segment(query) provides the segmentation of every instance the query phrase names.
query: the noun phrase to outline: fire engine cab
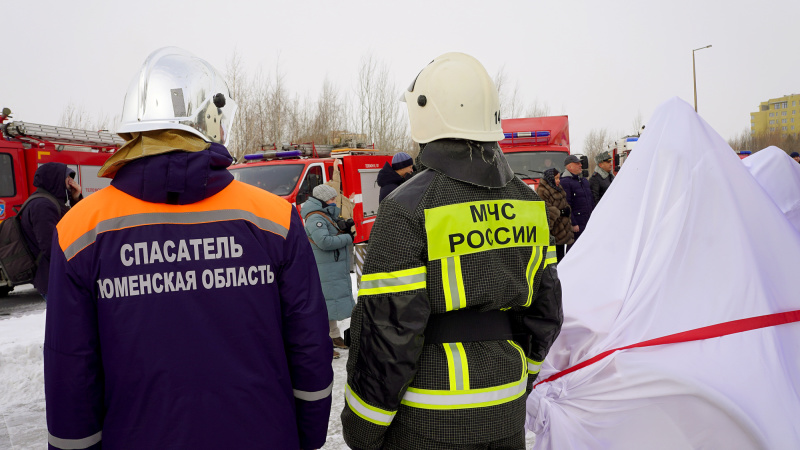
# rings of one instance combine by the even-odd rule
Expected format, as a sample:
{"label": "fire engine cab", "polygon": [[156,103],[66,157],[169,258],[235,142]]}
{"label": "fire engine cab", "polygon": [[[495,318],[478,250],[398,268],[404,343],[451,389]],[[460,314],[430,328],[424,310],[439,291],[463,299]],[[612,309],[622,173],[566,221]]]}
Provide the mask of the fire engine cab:
{"label": "fire engine cab", "polygon": [[[550,168],[556,168],[560,173],[565,170],[564,161],[570,152],[568,116],[559,116],[528,118],[505,119],[500,122],[504,133],[504,138],[499,144],[514,173],[533,189],[537,188],[544,171]],[[588,161],[584,155],[578,155],[581,159],[584,169],[588,168]]]}
{"label": "fire engine cab", "polygon": [[[17,121],[8,122],[12,111],[5,107],[0,114],[0,221],[14,216],[25,201],[36,189],[33,185],[34,174],[40,165],[50,162],[62,162],[75,171],[77,181],[82,187],[83,195],[87,196],[109,185],[111,180],[96,176],[104,162],[125,142],[116,135],[108,132],[96,132]],[[13,287],[0,271],[0,297],[9,293]]]}
{"label": "fire engine cab", "polygon": [[613,158],[613,172],[615,176],[620,170],[625,161],[629,156],[631,151],[638,141],[639,136],[626,136],[617,140],[612,144],[610,144],[608,150]]}
{"label": "fire engine cab", "polygon": [[376,182],[377,174],[386,162],[391,162],[391,155],[378,155],[374,148],[346,148],[334,149],[330,146],[320,146],[312,144],[290,144],[243,157],[248,162],[231,166],[230,170],[236,179],[268,191],[280,196],[299,208],[311,195],[314,188],[319,185],[331,182],[338,183],[340,195],[337,199],[337,203],[342,209],[343,218],[353,218],[356,232],[354,243],[358,244],[368,240],[371,229],[377,216],[380,189]]}
{"label": "fire engine cab", "polygon": [[99,170],[105,162],[124,142],[119,136],[108,132],[96,132],[17,121],[6,123],[11,113],[8,108],[4,108],[0,117],[0,221],[16,215],[17,210],[34,191],[33,180],[35,172],[40,165],[50,162],[60,162],[65,164],[76,172],[76,180],[82,187],[84,197],[109,185],[111,180],[96,176]]}

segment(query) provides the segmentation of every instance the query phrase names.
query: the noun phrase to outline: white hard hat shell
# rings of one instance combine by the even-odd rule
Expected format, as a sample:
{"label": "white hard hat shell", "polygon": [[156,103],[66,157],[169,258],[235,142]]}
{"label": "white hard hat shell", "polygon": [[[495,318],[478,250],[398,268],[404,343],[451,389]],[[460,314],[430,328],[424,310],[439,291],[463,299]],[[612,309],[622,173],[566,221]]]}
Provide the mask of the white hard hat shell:
{"label": "white hard hat shell", "polygon": [[407,104],[412,138],[416,143],[427,143],[438,139],[449,138],[465,139],[484,142],[499,141],[504,138],[500,121],[500,102],[495,84],[481,63],[473,57],[462,53],[452,52],[438,57],[422,70],[404,95],[404,100]]}

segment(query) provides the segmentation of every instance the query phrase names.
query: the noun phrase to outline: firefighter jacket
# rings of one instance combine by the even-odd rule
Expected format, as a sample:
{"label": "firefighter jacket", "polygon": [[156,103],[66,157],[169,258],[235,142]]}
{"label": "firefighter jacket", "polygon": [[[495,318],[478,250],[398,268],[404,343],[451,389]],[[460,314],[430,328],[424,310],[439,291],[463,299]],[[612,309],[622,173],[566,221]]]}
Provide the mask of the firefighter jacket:
{"label": "firefighter jacket", "polygon": [[324,303],[313,258],[299,215],[286,200],[232,179],[227,169],[232,159],[224,147],[213,143],[209,149],[195,153],[175,152],[133,160],[120,169],[110,186],[82,200],[59,222],[53,246],[44,351],[46,406],[50,448],[156,449],[161,448],[320,448],[325,441],[332,393],[332,348]]}
{"label": "firefighter jacket", "polygon": [[338,206],[325,204],[320,200],[311,196],[302,206],[301,213],[305,221],[305,232],[311,242],[326,304],[328,313],[328,319],[339,321],[349,318],[355,303],[353,297],[349,263],[353,240],[351,235],[340,230],[335,222],[339,217],[341,210]]}
{"label": "firefighter jacket", "polygon": [[[496,442],[521,433],[524,441],[525,400],[547,351],[559,333],[562,320],[561,290],[557,275],[555,250],[550,244],[545,205],[530,188],[514,176],[496,144],[443,139],[426,145],[420,156],[420,167],[428,167],[396,190],[381,203],[371,239],[350,331],[351,345],[347,368],[346,404],[341,415],[345,440],[352,448],[407,448],[417,435],[447,447]],[[516,330],[514,338],[430,343],[429,321],[464,311],[509,316]]]}

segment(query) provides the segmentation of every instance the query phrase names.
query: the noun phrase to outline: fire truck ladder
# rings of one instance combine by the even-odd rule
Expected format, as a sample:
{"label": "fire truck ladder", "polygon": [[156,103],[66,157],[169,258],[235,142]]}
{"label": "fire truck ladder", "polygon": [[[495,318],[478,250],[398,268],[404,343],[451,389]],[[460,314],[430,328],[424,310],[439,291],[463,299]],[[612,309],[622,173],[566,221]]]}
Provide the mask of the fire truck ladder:
{"label": "fire truck ladder", "polygon": [[118,148],[124,145],[125,141],[115,134],[104,131],[91,131],[30,123],[19,121],[15,121],[4,125],[3,131],[7,136],[22,140],[48,141],[63,144],[99,148]]}

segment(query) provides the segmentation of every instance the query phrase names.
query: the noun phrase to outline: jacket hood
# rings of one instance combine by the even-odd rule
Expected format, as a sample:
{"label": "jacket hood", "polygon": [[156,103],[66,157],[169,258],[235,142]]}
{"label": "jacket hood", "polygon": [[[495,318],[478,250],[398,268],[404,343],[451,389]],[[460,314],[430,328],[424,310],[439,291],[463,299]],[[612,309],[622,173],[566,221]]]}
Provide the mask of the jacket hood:
{"label": "jacket hood", "polygon": [[67,199],[67,195],[65,181],[68,176],[75,177],[75,171],[69,168],[63,163],[52,162],[41,165],[36,171],[34,176],[33,185],[48,192],[55,197],[62,203],[66,203]]}
{"label": "jacket hood", "polygon": [[377,176],[377,184],[381,187],[391,184],[401,184],[405,179],[401,176],[393,169],[389,163],[385,163],[383,167],[379,172]]}
{"label": "jacket hood", "polygon": [[324,213],[335,219],[339,217],[341,210],[338,206],[326,204],[321,200],[312,196],[306,202],[301,205],[301,214],[304,219],[310,212],[319,211]]}
{"label": "jacket hood", "polygon": [[494,188],[503,187],[515,177],[497,142],[481,142],[453,139],[442,139],[426,144],[421,150],[419,157],[421,164],[420,171],[427,167],[444,174],[451,178],[478,186]]}
{"label": "jacket hood", "polygon": [[193,153],[180,151],[144,157],[131,161],[120,168],[111,183],[115,187],[132,196],[152,203],[191,204],[212,196],[228,186],[233,179],[233,175],[226,168],[234,161],[224,146],[214,143],[208,149]]}

